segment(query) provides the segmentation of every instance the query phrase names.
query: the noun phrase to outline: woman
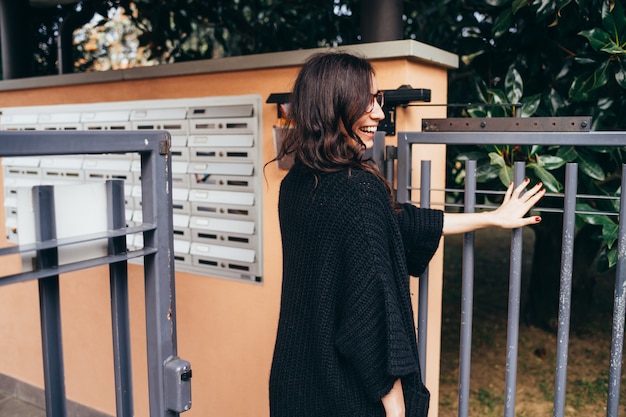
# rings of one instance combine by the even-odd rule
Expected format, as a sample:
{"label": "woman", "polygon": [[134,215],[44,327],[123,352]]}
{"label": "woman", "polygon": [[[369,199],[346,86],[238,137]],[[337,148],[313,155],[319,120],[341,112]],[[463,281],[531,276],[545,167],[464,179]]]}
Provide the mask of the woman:
{"label": "woman", "polygon": [[539,222],[539,217],[524,218],[525,214],[544,194],[540,183],[520,197],[528,181],[515,189],[509,187],[502,205],[493,211],[476,214],[445,214],[440,210],[420,209],[410,204],[395,204],[390,186],[374,165],[362,159],[364,150],[372,146],[378,123],[383,119],[383,94],[379,91],[372,66],[363,58],[340,51],[315,55],[307,60],[296,79],[290,102],[288,132],[278,156],[294,155],[295,163],[281,183],[279,213],[283,250],[283,280],[280,316],[270,379],[270,413],[272,417],[421,417],[427,415],[429,394],[421,379],[409,286],[409,275],[421,275],[436,250],[442,234],[466,232],[489,226],[515,228]]}

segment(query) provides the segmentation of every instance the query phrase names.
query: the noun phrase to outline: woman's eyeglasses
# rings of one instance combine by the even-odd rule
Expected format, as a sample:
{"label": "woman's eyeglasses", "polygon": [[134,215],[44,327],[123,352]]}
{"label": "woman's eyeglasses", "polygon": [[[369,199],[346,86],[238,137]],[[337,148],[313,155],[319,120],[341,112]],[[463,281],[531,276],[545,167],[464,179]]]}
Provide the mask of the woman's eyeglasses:
{"label": "woman's eyeglasses", "polygon": [[371,95],[370,102],[366,109],[366,112],[369,113],[373,111],[375,106],[375,102],[378,102],[379,106],[382,108],[384,104],[384,93],[383,91],[379,91],[374,94]]}

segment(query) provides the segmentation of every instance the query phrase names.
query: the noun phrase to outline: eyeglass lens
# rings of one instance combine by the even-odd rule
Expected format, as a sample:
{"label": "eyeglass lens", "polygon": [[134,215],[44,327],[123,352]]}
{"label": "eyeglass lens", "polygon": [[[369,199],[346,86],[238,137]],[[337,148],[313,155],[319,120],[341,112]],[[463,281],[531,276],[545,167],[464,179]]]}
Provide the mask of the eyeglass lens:
{"label": "eyeglass lens", "polygon": [[377,101],[380,107],[382,108],[384,104],[384,95],[382,91],[378,91],[377,93],[372,95],[371,101],[367,109],[368,112],[373,110],[373,109],[375,105],[375,101]]}

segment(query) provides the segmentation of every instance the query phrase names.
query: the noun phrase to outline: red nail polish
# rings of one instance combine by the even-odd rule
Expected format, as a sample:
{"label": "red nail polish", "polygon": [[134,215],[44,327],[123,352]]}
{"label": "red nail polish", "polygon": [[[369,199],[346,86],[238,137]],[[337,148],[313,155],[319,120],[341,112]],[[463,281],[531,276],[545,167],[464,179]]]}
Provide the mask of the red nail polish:
{"label": "red nail polish", "polygon": [[535,219],[536,222],[540,222],[541,221],[541,217],[540,216],[536,216]]}

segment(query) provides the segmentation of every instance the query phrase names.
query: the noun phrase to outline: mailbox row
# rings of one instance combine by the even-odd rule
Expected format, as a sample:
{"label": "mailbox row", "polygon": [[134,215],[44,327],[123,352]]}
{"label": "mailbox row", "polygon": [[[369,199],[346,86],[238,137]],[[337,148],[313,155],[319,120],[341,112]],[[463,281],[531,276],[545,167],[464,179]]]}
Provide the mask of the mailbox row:
{"label": "mailbox row", "polygon": [[[118,109],[111,109],[110,103],[98,111],[98,105],[83,105],[75,109],[64,106],[55,112],[55,106],[3,109],[1,124],[4,130],[83,130],[166,129],[171,135],[173,219],[176,269],[204,275],[262,283],[261,231],[262,211],[261,202],[262,182],[258,172],[262,172],[260,129],[260,98],[245,97],[239,104],[235,98],[223,99],[183,99],[117,103]],[[27,157],[7,157],[2,160],[4,179],[4,195],[7,236],[10,241],[19,243],[17,192],[19,188],[45,184],[58,185],[114,179],[123,179],[125,183],[125,206],[127,224],[142,223],[141,192],[141,162],[138,154],[116,154],[112,155],[70,155]],[[143,247],[141,234],[127,236],[128,249]],[[133,110],[139,103],[148,110]]]}

